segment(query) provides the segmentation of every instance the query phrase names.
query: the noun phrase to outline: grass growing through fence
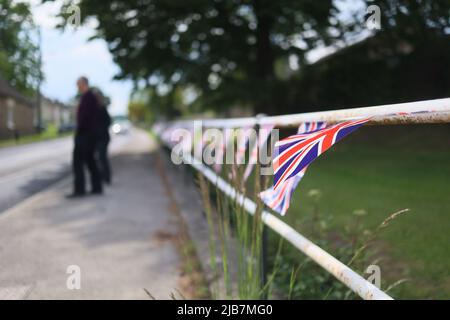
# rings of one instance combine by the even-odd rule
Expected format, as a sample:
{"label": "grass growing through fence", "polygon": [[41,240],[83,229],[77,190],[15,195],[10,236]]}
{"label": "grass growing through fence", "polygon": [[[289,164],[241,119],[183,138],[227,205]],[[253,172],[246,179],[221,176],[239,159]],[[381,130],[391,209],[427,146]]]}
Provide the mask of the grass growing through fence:
{"label": "grass growing through fence", "polygon": [[[254,216],[250,215],[234,200],[227,197],[214,185],[207,181],[200,173],[198,179],[205,211],[208,222],[210,237],[210,264],[215,276],[222,275],[222,282],[227,298],[252,299],[259,299],[267,294],[270,289],[270,285],[264,285],[261,280],[261,264],[262,223],[261,216],[262,206],[260,205]],[[240,180],[242,168],[237,168],[238,174],[233,176],[231,183],[236,188],[245,193]],[[233,290],[232,285],[233,281],[230,263],[237,261],[236,283],[238,287]],[[237,240],[236,256],[230,257],[230,249],[229,242],[232,236]],[[231,167],[224,166],[223,176],[228,177],[232,174]],[[218,290],[222,286],[218,284],[213,289],[215,297],[219,296]],[[260,190],[259,183],[255,183],[252,189]]]}
{"label": "grass growing through fence", "polygon": [[[450,240],[449,198],[450,190],[450,150],[447,142],[450,132],[448,126],[421,126],[366,127],[336,145],[311,166],[294,195],[290,210],[284,220],[330,253],[362,274],[368,265],[375,264],[381,267],[381,287],[395,298],[450,298],[450,257],[448,253]],[[270,254],[272,267],[267,287],[261,288],[258,262],[261,243],[258,218],[251,217],[241,208],[224,196],[208,183],[203,182],[202,194],[205,202],[216,209],[219,216],[219,243],[211,251],[219,252],[220,260],[214,262],[215,267],[221,269],[229,297],[240,298],[254,298],[267,294],[271,298],[306,299],[351,299],[357,297],[342,284],[288,244],[281,246],[279,234],[270,233]],[[238,296],[232,296],[227,239],[230,235],[236,237],[240,244],[238,258]],[[242,172],[238,172],[232,182],[240,190],[254,199],[259,188],[259,179],[250,179],[245,188],[241,182]],[[397,220],[404,208],[409,208],[408,213]],[[229,167],[225,166],[224,178],[228,177]]]}
{"label": "grass growing through fence", "polygon": [[[410,212],[393,223],[380,234],[377,241],[371,245],[371,254],[381,267],[382,286],[404,279],[409,279],[389,292],[396,298],[450,298],[450,218],[450,167],[449,126],[435,125],[427,126],[366,127],[336,145],[311,166],[294,195],[292,205],[284,220],[297,229],[312,236],[312,240],[321,244],[323,234],[311,233],[312,225],[305,222],[314,219],[315,211],[320,210],[321,217],[316,225],[324,227],[331,243],[330,253],[346,257],[344,240],[374,230],[390,213],[409,207]],[[293,264],[300,264],[306,260],[294,249],[286,245],[283,254],[287,264],[280,273],[289,274]],[[325,285],[329,279],[323,271],[317,275]],[[302,277],[302,267],[299,271],[299,286],[310,280]],[[322,197],[318,203],[311,195],[319,190]],[[272,235],[272,252],[275,247],[274,241],[278,235]],[[303,270],[303,274],[308,274],[309,263]],[[322,292],[317,292],[313,297],[319,297]],[[331,294],[330,298],[339,298]]]}

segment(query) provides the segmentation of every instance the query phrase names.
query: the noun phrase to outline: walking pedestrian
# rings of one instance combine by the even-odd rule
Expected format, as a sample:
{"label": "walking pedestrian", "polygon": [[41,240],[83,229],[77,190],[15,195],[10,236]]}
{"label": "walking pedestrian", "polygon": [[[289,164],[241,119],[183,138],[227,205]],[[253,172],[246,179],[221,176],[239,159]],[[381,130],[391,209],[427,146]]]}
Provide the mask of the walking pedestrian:
{"label": "walking pedestrian", "polygon": [[104,95],[99,89],[94,89],[93,91],[97,98],[100,107],[100,111],[98,120],[99,132],[99,139],[97,145],[97,154],[99,167],[102,178],[104,183],[110,185],[112,181],[112,177],[111,168],[108,156],[108,147],[110,140],[109,128],[111,124],[111,118],[108,112],[107,107],[109,103],[107,98]]}
{"label": "walking pedestrian", "polygon": [[100,112],[100,107],[97,99],[89,87],[89,80],[85,77],[80,77],[77,82],[78,91],[81,96],[77,112],[77,125],[75,137],[75,145],[73,153],[73,162],[74,186],[72,194],[68,195],[68,198],[75,198],[84,196],[86,193],[84,168],[87,167],[89,171],[91,180],[91,194],[103,194],[101,176],[95,158],[95,152],[99,135],[98,120]]}

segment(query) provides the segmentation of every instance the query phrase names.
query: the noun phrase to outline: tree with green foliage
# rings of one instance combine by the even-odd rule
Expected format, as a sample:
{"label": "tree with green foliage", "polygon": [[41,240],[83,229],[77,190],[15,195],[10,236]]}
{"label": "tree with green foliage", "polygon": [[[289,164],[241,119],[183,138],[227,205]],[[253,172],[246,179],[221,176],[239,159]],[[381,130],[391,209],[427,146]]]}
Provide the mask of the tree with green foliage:
{"label": "tree with green foliage", "polygon": [[[119,79],[132,79],[136,84],[137,90],[150,89],[154,102],[167,109],[166,115],[180,114],[171,101],[178,91],[193,87],[198,96],[194,104],[204,109],[225,110],[231,106],[251,107],[255,113],[301,112],[306,109],[301,103],[303,97],[319,92],[307,84],[295,80],[306,72],[321,83],[324,72],[318,67],[308,65],[306,56],[312,49],[328,47],[337,51],[354,44],[356,39],[361,40],[372,36],[376,37],[375,54],[387,61],[387,71],[391,62],[404,58],[410,47],[417,48],[434,39],[439,43],[449,32],[449,0],[413,0],[409,1],[391,0],[279,0],[118,0],[106,2],[91,0],[80,0],[81,17],[85,21],[93,17],[98,21],[96,36],[106,40],[114,60],[120,67]],[[373,4],[379,6],[381,13],[381,31],[368,30],[365,21],[367,17],[366,8]],[[373,66],[373,49],[369,54],[352,56],[354,51],[348,49],[344,70],[350,71],[354,58]],[[352,92],[352,85],[339,79],[339,75],[331,75],[338,79],[333,89],[338,92]],[[339,95],[332,95],[333,105],[348,104],[348,99],[339,101]],[[314,105],[303,99],[311,109],[321,106],[324,100],[319,96]],[[327,92],[319,94],[326,98]],[[296,68],[289,67],[296,64]]]}
{"label": "tree with green foliage", "polygon": [[394,41],[406,40],[416,43],[429,39],[431,37],[443,37],[449,34],[450,22],[450,1],[446,0],[413,0],[409,1],[393,0],[365,0],[367,5],[374,4],[378,5],[381,9],[382,27],[381,31],[390,35]]}
{"label": "tree with green foliage", "polygon": [[[450,2],[446,0],[413,0],[409,1],[389,0],[380,0],[374,1],[364,0],[354,16],[348,15],[342,26],[342,30],[348,42],[342,45],[332,54],[318,62],[304,67],[289,80],[291,85],[287,90],[286,99],[280,109],[280,113],[287,113],[296,108],[306,111],[313,111],[327,109],[347,108],[353,106],[365,106],[449,97],[450,91]],[[368,16],[365,8],[374,4],[380,8],[381,29],[368,32],[365,22]]]}
{"label": "tree with green foliage", "polygon": [[136,89],[131,96],[128,108],[130,119],[138,121],[143,121],[143,119],[150,122],[155,120],[158,118],[171,118],[179,116],[186,116],[193,113],[203,111],[194,104],[189,104],[189,96],[196,95],[192,88],[187,89],[187,88],[180,86],[174,86],[170,90],[166,87],[162,87],[166,90],[164,93],[158,92],[160,87],[157,88],[149,87],[141,89]]}
{"label": "tree with green foliage", "polygon": [[36,33],[36,28],[33,22],[29,5],[22,2],[13,2],[10,0],[0,0],[0,76],[6,80],[13,86],[26,95],[31,96],[34,94],[41,74],[39,66],[39,61],[38,48],[32,38],[33,33]]}
{"label": "tree with green foliage", "polygon": [[[363,34],[367,35],[366,19],[374,12],[368,13],[365,9],[373,5],[379,8],[380,18],[380,30],[373,30],[372,34],[382,34],[386,40],[389,39],[389,43],[385,43],[386,46],[401,41],[407,41],[413,43],[419,43],[436,37],[441,38],[450,33],[450,2],[447,0],[412,0],[408,1],[396,0],[359,0],[360,5],[358,10],[351,15],[347,15],[347,19],[341,25],[341,32],[346,33],[346,38],[350,38],[355,35]],[[340,0],[340,3],[350,2]]]}
{"label": "tree with green foliage", "polygon": [[116,63],[120,66],[121,72],[116,77],[120,79],[129,78],[146,87],[156,87],[163,84],[171,91],[180,86],[193,85],[199,93],[199,98],[204,106],[217,109],[231,105],[252,106],[256,112],[274,113],[280,96],[277,91],[281,81],[274,72],[276,62],[294,57],[302,61],[305,52],[327,41],[331,37],[328,29],[337,26],[338,21],[329,18],[335,14],[335,8],[332,0],[283,0],[279,1],[265,0],[123,0],[108,2],[101,2],[93,0],[81,0],[79,4],[83,21],[94,16],[98,22],[97,36],[106,40]]}

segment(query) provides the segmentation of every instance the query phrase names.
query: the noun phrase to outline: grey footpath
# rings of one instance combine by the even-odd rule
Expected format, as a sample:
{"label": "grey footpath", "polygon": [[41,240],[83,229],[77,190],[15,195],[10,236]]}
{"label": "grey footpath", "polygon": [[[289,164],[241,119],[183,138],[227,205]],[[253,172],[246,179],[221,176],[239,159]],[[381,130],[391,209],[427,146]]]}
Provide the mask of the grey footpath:
{"label": "grey footpath", "polygon": [[[98,197],[92,196],[77,200],[66,200],[63,195],[70,191],[70,179],[65,180],[30,198],[0,215],[0,299],[150,299],[144,288],[156,299],[168,299],[179,290],[180,258],[173,242],[158,238],[159,232],[177,234],[179,223],[169,211],[169,201],[155,166],[157,146],[144,131],[133,130],[133,142],[125,146],[115,157],[113,163],[115,173],[113,186],[105,190],[105,195]],[[71,265],[79,266],[81,271],[81,289],[69,290],[67,284],[69,278],[68,269]]]}

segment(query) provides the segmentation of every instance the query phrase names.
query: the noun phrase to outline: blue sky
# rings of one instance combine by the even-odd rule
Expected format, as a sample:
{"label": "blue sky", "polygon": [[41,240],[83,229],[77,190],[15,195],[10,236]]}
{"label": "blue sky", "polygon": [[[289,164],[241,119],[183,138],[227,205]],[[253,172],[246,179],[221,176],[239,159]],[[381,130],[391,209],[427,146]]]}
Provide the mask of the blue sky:
{"label": "blue sky", "polygon": [[113,81],[112,79],[119,69],[113,61],[105,42],[101,40],[88,41],[87,39],[94,34],[95,21],[76,29],[62,31],[54,28],[58,21],[56,17],[61,7],[61,1],[40,5],[38,0],[31,0],[33,16],[36,23],[41,26],[42,38],[43,69],[45,76],[45,81],[42,86],[42,93],[52,99],[57,99],[67,103],[76,93],[76,80],[81,75],[87,76],[90,80],[91,84],[99,87],[113,99],[109,111],[113,114],[126,114],[128,99],[132,86],[131,81]]}

